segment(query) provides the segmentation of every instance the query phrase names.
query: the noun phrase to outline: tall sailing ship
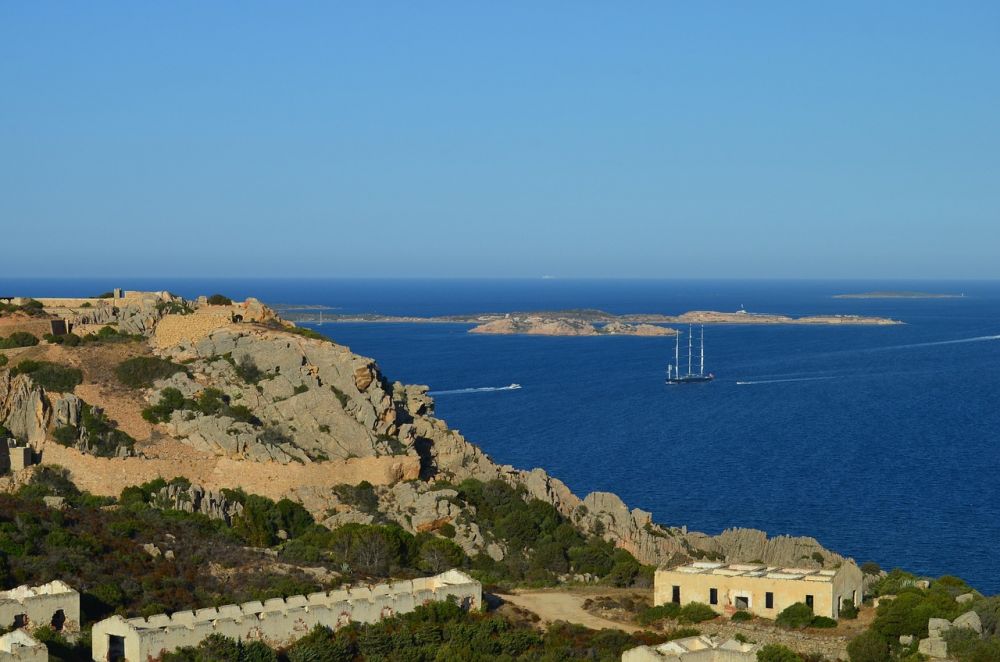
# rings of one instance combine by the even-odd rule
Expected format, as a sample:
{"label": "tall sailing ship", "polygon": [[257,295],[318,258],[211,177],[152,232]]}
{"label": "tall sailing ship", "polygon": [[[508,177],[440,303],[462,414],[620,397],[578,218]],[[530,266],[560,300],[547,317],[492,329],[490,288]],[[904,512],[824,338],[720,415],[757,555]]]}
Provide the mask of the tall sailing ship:
{"label": "tall sailing ship", "polygon": [[688,342],[688,359],[687,374],[680,374],[679,332],[675,337],[675,363],[668,365],[666,384],[677,384],[700,383],[712,381],[715,376],[711,373],[705,374],[704,369],[705,358],[704,349],[704,328],[702,324],[700,338],[700,355],[699,370],[696,374],[693,370],[693,336],[692,327],[689,325]]}

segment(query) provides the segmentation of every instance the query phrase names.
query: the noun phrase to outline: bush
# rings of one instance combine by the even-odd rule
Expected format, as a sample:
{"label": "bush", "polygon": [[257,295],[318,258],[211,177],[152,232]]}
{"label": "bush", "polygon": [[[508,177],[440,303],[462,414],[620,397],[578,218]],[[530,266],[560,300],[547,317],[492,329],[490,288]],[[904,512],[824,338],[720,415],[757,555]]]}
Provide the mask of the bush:
{"label": "bush", "polygon": [[740,622],[753,620],[754,616],[750,612],[741,610],[734,613],[731,618],[732,621]]}
{"label": "bush", "polygon": [[0,367],[2,367],[6,366],[9,361],[8,357],[4,354],[0,354]]}
{"label": "bush", "polygon": [[708,605],[698,602],[691,602],[681,607],[678,616],[678,620],[682,623],[698,623],[714,619],[719,615]]}
{"label": "bush", "polygon": [[877,562],[869,561],[864,563],[860,567],[861,571],[866,575],[878,575],[882,572],[881,568]]}
{"label": "bush", "polygon": [[673,602],[648,608],[643,610],[637,615],[636,619],[639,624],[645,626],[657,621],[677,618],[681,606]]}
{"label": "bush", "polygon": [[857,636],[848,643],[847,650],[850,662],[885,662],[890,659],[890,648],[886,640],[873,630],[868,630]]}
{"label": "bush", "polygon": [[231,305],[233,301],[229,298],[221,294],[213,294],[207,298],[207,303],[210,305]]}
{"label": "bush", "polygon": [[841,619],[853,620],[857,618],[859,611],[851,599],[843,599],[839,615]]}
{"label": "bush", "polygon": [[769,644],[762,647],[757,653],[757,662],[802,662],[802,658],[795,652],[786,646],[779,644]]}
{"label": "bush", "polygon": [[811,621],[809,625],[814,628],[837,628],[837,621],[831,618],[823,616],[815,616]]}
{"label": "bush", "polygon": [[780,612],[776,620],[777,625],[787,628],[803,628],[811,624],[814,618],[813,610],[807,605],[798,601]]}
{"label": "bush", "polygon": [[250,355],[243,355],[238,363],[234,363],[234,367],[239,377],[245,382],[255,384],[263,378],[264,372],[260,370],[253,359]]}
{"label": "bush", "polygon": [[12,375],[21,374],[30,374],[34,382],[46,390],[60,392],[71,392],[81,383],[83,375],[80,370],[45,361],[37,361],[24,359],[11,371]]}
{"label": "bush", "polygon": [[65,446],[73,446],[76,442],[79,436],[77,428],[67,425],[57,427],[53,431],[53,437],[58,444]]}
{"label": "bush", "polygon": [[184,372],[185,368],[168,360],[157,357],[141,356],[125,360],[116,367],[115,372],[120,382],[131,388],[147,388],[152,386],[155,381],[167,378],[179,372]]}
{"label": "bush", "polygon": [[0,338],[0,349],[18,348],[25,347],[35,346],[39,344],[39,339],[35,336],[27,332],[18,331],[11,334],[6,338]]}

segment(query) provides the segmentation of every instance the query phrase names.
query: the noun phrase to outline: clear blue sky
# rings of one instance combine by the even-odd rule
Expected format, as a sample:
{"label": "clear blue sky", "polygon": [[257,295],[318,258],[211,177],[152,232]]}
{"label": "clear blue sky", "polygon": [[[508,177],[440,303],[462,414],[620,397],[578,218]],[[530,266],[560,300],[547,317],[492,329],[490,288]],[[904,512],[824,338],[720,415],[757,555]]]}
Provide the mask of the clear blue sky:
{"label": "clear blue sky", "polygon": [[835,277],[1000,277],[1000,3],[994,2],[417,2],[198,2],[3,2],[0,14],[0,277],[56,275]]}

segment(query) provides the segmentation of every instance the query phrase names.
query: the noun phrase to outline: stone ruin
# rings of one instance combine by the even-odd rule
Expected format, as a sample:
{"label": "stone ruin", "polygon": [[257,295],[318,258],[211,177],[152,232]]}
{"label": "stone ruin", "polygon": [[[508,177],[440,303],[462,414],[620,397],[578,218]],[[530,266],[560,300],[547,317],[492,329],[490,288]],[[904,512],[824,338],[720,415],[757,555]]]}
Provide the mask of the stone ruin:
{"label": "stone ruin", "polygon": [[34,458],[33,449],[28,445],[14,438],[8,438],[4,439],[0,438],[0,474],[17,472],[35,463]]}
{"label": "stone ruin", "polygon": [[185,646],[196,646],[210,635],[217,634],[235,639],[261,641],[273,647],[287,646],[307,634],[316,626],[339,628],[351,622],[372,623],[402,613],[407,613],[428,602],[455,599],[464,609],[479,609],[482,603],[482,585],[459,570],[450,570],[436,576],[369,586],[357,586],[325,592],[186,611],[129,619],[113,616],[94,625],[92,632],[92,658],[96,661],[125,662],[144,662]]}
{"label": "stone ruin", "polygon": [[707,635],[703,635],[673,640],[656,646],[639,646],[625,651],[622,655],[621,662],[757,662],[757,651],[762,647],[757,644],[743,643],[734,639],[723,640]]}
{"label": "stone ruin", "polygon": [[78,635],[80,628],[80,597],[78,592],[63,582],[57,580],[34,587],[25,585],[0,593],[0,628],[10,630],[0,638],[0,662],[44,662],[48,660],[48,652],[45,646],[30,635],[40,627],[47,626],[71,639]]}

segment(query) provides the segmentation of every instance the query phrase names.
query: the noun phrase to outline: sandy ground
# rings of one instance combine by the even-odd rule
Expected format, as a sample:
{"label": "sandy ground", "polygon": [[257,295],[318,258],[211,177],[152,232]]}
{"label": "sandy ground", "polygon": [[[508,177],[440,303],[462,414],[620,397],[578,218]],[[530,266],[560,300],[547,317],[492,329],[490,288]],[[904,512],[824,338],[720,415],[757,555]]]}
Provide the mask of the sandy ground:
{"label": "sandy ground", "polygon": [[592,629],[617,629],[629,632],[635,632],[644,629],[637,625],[619,622],[599,617],[589,613],[583,607],[583,603],[587,598],[609,594],[611,590],[606,589],[596,592],[585,589],[578,591],[520,591],[510,594],[502,594],[498,596],[504,601],[532,612],[539,616],[545,624],[560,621],[578,623]]}

